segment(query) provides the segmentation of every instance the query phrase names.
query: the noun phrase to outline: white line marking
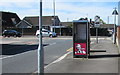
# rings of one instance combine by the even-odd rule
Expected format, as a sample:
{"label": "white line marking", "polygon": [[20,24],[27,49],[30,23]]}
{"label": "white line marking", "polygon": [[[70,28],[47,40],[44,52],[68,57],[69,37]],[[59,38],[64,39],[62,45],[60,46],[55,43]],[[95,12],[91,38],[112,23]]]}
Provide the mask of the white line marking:
{"label": "white line marking", "polygon": [[73,51],[69,51],[69,52],[65,54],[59,58],[48,65],[44,67],[47,68],[49,66],[62,60],[69,54]]}
{"label": "white line marking", "polygon": [[[48,65],[43,68],[45,68],[49,67],[49,66],[58,62],[64,59],[67,55],[71,53],[73,51],[70,51],[68,52],[59,58]],[[37,71],[33,72],[35,73],[39,72]]]}

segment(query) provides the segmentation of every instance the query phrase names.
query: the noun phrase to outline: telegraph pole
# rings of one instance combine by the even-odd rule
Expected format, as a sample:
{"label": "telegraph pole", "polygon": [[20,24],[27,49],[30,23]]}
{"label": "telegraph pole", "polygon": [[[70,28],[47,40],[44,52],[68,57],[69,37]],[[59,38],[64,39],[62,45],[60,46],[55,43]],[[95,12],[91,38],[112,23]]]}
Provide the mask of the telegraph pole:
{"label": "telegraph pole", "polygon": [[42,43],[42,0],[40,0],[40,9],[39,22],[39,31],[40,29],[39,41],[38,54],[38,75],[43,75],[44,73],[44,51]]}

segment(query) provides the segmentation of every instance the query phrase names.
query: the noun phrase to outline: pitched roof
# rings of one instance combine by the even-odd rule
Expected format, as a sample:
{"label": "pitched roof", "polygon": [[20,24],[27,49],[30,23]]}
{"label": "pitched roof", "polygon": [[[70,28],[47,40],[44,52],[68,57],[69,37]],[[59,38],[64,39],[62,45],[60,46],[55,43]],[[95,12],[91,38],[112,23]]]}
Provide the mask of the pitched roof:
{"label": "pitched roof", "polygon": [[[34,26],[38,26],[39,24],[39,16],[30,16],[26,17],[22,20],[25,20]],[[54,16],[44,16],[43,15],[42,20],[43,25],[52,25],[53,24],[53,20]],[[55,16],[56,20],[60,21],[58,17],[59,16]]]}
{"label": "pitched roof", "polygon": [[24,20],[31,24],[35,26],[38,26],[39,22],[38,24],[39,20],[39,17],[37,16],[33,16],[35,17],[26,17],[22,20]]}
{"label": "pitched roof", "polygon": [[62,26],[66,26],[66,27],[74,23],[72,22],[61,22]]}
{"label": "pitched roof", "polygon": [[16,13],[8,12],[0,11],[0,17],[2,22],[2,26],[11,27],[15,27],[15,25],[21,21],[17,14]]}
{"label": "pitched roof", "polygon": [[32,27],[32,25],[26,21],[24,20],[20,21],[16,26],[16,27],[23,28],[28,28]]}

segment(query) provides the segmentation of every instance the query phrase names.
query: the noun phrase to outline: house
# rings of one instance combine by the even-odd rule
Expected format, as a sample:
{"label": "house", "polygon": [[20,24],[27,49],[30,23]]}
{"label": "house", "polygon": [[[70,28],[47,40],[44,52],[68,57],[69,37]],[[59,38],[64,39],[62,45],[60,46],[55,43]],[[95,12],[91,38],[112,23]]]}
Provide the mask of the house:
{"label": "house", "polygon": [[[100,27],[97,27],[98,29],[98,36],[108,36],[109,33],[113,33],[112,32],[114,28],[114,24],[104,24],[100,25]],[[96,36],[96,31],[96,27],[91,27],[90,30],[91,37],[92,36]]]}
{"label": "house", "polygon": [[63,35],[66,36],[64,35],[71,36],[72,36],[72,34],[73,22],[61,22],[61,35]]}
{"label": "house", "polygon": [[12,28],[16,27],[16,23],[17,24],[21,21],[17,14],[16,13],[8,12],[0,11],[0,26],[2,26],[2,29],[11,28]]}
{"label": "house", "polygon": [[102,26],[101,24],[99,28],[103,28],[112,29],[114,28],[114,24],[102,24]]}
{"label": "house", "polygon": [[[16,25],[18,28],[37,28],[38,30],[39,26],[39,16],[28,16],[24,18],[23,19],[20,23]],[[42,24],[43,28],[53,31],[53,28],[57,27],[58,25],[59,27],[60,21],[59,19],[58,16],[55,16],[55,23],[54,20],[54,16],[43,16],[42,19]]]}
{"label": "house", "polygon": [[73,26],[73,22],[61,22],[61,25],[67,27],[72,27]]}

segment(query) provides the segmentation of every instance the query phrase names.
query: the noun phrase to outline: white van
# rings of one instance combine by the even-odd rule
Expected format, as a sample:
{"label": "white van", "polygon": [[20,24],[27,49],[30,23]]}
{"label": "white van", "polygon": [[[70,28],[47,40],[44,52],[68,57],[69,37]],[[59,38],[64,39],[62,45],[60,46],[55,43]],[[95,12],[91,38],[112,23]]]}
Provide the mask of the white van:
{"label": "white van", "polygon": [[[57,33],[44,29],[42,29],[42,36],[45,37],[57,37]],[[36,32],[36,36],[39,37],[40,31],[38,29]]]}

